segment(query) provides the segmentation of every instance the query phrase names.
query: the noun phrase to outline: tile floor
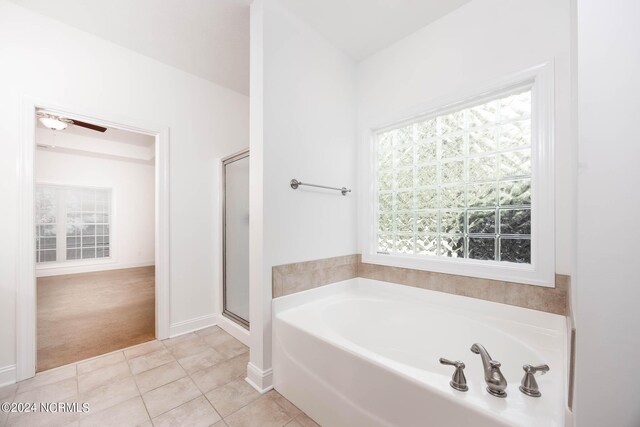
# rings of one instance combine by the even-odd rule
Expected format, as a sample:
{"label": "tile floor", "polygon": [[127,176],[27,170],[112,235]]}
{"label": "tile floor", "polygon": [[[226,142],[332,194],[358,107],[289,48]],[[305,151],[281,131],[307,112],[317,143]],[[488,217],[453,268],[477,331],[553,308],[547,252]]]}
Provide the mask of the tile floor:
{"label": "tile floor", "polygon": [[89,402],[91,410],[87,414],[63,413],[0,413],[0,426],[164,426],[267,427],[272,426],[307,427],[318,425],[286,399],[275,391],[260,395],[244,380],[248,358],[248,348],[215,325],[206,329],[163,341],[153,341],[93,359],[43,372],[28,380],[0,389],[0,402]]}

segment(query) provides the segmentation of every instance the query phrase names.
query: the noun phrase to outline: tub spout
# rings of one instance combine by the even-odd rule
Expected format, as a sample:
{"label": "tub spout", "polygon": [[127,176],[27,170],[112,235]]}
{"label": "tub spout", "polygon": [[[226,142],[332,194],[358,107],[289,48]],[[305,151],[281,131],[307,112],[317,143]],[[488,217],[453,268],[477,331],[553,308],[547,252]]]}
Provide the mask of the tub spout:
{"label": "tub spout", "polygon": [[500,362],[493,360],[483,345],[476,343],[471,346],[471,351],[476,354],[480,354],[484,369],[485,381],[487,385],[487,391],[492,395],[503,398],[507,396],[506,392],[507,382],[500,370]]}

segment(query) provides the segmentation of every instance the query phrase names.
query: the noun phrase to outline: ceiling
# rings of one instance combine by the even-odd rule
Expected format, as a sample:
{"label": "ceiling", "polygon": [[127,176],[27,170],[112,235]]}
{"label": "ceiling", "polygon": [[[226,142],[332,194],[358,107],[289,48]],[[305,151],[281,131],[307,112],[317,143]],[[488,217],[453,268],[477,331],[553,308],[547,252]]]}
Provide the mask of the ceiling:
{"label": "ceiling", "polygon": [[[249,8],[250,0],[10,0],[15,3],[92,34],[243,94],[249,95]],[[280,0],[286,7],[340,49],[356,60],[361,60],[405,37],[456,9],[471,0]]]}
{"label": "ceiling", "polygon": [[155,154],[155,137],[148,135],[109,127],[105,132],[100,132],[73,125],[69,125],[65,130],[55,131],[45,127],[36,119],[36,126],[35,139],[38,150],[42,150],[86,156],[150,164],[154,164]]}
{"label": "ceiling", "polygon": [[359,61],[387,47],[458,8],[471,0],[281,0],[291,12],[298,16],[337,47],[343,50],[354,59]]}
{"label": "ceiling", "polygon": [[48,133],[55,135],[67,134],[76,136],[109,141],[116,141],[125,144],[144,147],[149,147],[153,146],[155,142],[155,138],[149,135],[113,128],[109,128],[104,132],[100,132],[77,126],[70,125],[65,129],[61,131],[54,131],[47,128],[38,121],[36,121],[36,127],[43,130]]}
{"label": "ceiling", "polygon": [[238,92],[249,95],[249,6],[250,0],[56,0],[10,0],[15,3],[92,34]]}

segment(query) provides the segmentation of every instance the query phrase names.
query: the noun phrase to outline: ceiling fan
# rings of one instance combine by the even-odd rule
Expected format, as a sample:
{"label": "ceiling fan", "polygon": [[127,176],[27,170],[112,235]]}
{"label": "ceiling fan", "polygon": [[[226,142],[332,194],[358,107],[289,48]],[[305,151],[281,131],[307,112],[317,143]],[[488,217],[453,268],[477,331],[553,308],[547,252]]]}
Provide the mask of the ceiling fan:
{"label": "ceiling fan", "polygon": [[54,130],[62,130],[66,129],[69,125],[73,125],[89,129],[100,132],[105,132],[107,128],[100,126],[77,120],[54,115],[42,111],[38,111],[37,114],[38,119],[43,125],[49,129]]}

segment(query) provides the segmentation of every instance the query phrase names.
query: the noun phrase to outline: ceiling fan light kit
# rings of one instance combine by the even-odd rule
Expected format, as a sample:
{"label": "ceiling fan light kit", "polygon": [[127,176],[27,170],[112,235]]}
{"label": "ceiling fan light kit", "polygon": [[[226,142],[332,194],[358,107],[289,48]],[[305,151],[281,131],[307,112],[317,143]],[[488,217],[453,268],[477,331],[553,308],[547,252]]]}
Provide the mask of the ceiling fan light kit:
{"label": "ceiling fan light kit", "polygon": [[49,129],[56,131],[66,129],[70,124],[81,127],[104,133],[108,128],[84,122],[78,120],[74,120],[46,113],[42,111],[38,111],[37,114],[38,119],[43,125]]}
{"label": "ceiling fan light kit", "polygon": [[72,121],[68,119],[65,119],[55,116],[40,112],[38,112],[38,118],[41,123],[46,127],[52,130],[58,131],[66,129]]}

